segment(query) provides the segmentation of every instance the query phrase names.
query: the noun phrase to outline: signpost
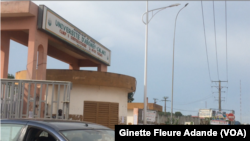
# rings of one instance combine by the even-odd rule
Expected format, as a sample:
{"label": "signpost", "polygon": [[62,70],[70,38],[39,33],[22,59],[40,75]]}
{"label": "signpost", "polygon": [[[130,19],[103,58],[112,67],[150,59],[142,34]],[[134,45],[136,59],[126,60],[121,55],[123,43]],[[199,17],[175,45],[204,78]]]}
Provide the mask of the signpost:
{"label": "signpost", "polygon": [[229,121],[234,121],[235,119],[235,117],[233,113],[230,113],[226,116],[228,116],[227,119],[228,117]]}

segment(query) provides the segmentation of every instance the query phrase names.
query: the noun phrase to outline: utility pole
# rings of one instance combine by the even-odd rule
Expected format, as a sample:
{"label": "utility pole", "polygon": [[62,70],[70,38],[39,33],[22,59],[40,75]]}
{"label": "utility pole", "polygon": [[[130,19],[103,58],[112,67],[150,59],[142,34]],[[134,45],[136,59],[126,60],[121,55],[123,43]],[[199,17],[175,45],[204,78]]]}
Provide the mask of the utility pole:
{"label": "utility pole", "polygon": [[225,87],[223,87],[221,86],[221,82],[228,82],[226,81],[222,81],[218,80],[220,81],[211,81],[214,82],[219,82],[219,86],[215,86],[213,87],[217,87],[219,91],[219,101],[218,99],[219,103],[219,111],[221,111],[221,89]]}
{"label": "utility pole", "polygon": [[[225,97],[221,97],[221,101],[225,101]],[[219,99],[214,99],[217,101],[219,101]]]}
{"label": "utility pole", "polygon": [[165,101],[165,108],[164,112],[166,113],[166,102],[171,100],[167,100],[168,98],[168,97],[163,97],[164,100],[161,101]]}
{"label": "utility pole", "polygon": [[154,100],[154,104],[156,104],[156,101],[159,99],[153,98]]}

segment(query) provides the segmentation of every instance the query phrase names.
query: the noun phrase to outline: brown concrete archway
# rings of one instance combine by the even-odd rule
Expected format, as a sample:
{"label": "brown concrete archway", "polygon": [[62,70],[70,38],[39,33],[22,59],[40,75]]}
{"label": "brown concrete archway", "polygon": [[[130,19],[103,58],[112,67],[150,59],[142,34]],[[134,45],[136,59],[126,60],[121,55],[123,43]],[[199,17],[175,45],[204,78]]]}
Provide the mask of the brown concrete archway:
{"label": "brown concrete archway", "polygon": [[[8,74],[9,54],[10,39],[15,41],[28,47],[28,57],[26,66],[27,70],[27,79],[34,79],[45,80],[46,73],[47,55],[52,57],[61,61],[69,64],[69,70],[79,70],[80,67],[98,67],[97,71],[107,72],[107,65],[97,59],[94,58],[85,53],[78,50],[71,45],[66,43],[62,40],[48,33],[38,29],[39,7],[35,4],[29,1],[14,1],[12,2],[1,2],[1,78],[7,78]],[[38,74],[36,77],[35,71],[36,73],[37,60],[38,62]],[[38,59],[37,58],[37,52],[39,52]]]}

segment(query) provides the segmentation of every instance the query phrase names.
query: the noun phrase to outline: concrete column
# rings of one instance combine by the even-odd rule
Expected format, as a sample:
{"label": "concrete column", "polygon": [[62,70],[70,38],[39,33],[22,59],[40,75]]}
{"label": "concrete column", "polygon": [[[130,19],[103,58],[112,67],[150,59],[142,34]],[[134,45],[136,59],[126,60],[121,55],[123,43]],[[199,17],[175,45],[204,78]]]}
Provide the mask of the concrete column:
{"label": "concrete column", "polygon": [[[28,48],[28,58],[26,68],[27,68],[27,72],[26,79],[37,80],[35,79],[44,80],[46,79],[46,69],[47,53],[48,39],[43,37],[42,34],[34,27],[29,29]],[[28,107],[27,108],[28,98],[28,85],[25,85],[24,97],[23,110],[23,114],[25,114],[27,109],[28,108],[28,111],[33,111],[33,102],[30,102]],[[33,90],[35,90],[35,85],[33,84],[31,84],[30,89],[30,94],[31,98],[35,98],[36,97],[38,92]],[[38,49],[39,47],[39,62],[37,63],[37,59]],[[38,63],[38,72],[36,69]],[[40,109],[43,110],[44,106]]]}
{"label": "concrete column", "polygon": [[27,72],[26,79],[36,79],[36,72],[37,56],[37,50],[38,46],[36,40],[36,29],[33,29],[33,28],[29,30],[28,47],[28,58],[26,68],[27,68]]}
{"label": "concrete column", "polygon": [[[35,80],[36,78],[36,73],[37,57],[38,43],[36,39],[37,39],[37,29],[33,27],[29,29],[28,46],[28,54],[26,67],[27,71],[26,79],[31,79]],[[29,107],[28,107],[27,107],[28,99],[28,86],[26,83],[24,91],[23,113],[24,115],[27,111],[27,109],[28,108],[28,111],[32,111],[33,106],[33,102],[29,102]],[[33,98],[35,97],[34,92],[34,84],[31,84],[30,89],[30,94],[31,98]]]}
{"label": "concrete column", "polygon": [[101,72],[107,72],[107,66],[102,64],[101,64],[99,65],[98,66],[98,71]]}
{"label": "concrete column", "polygon": [[[46,71],[47,53],[48,43],[46,38],[43,45],[40,44],[38,47],[38,62],[37,79],[40,80],[46,80]],[[38,103],[39,103],[39,99],[44,100],[45,100],[45,97],[46,85],[40,85],[40,87],[41,88],[37,89],[37,95],[39,98],[37,102]],[[42,119],[45,115],[45,103],[43,102],[41,102],[41,107],[40,116]],[[40,95],[40,89],[42,89],[42,93]]]}
{"label": "concrete column", "polygon": [[38,64],[37,76],[37,80],[46,80],[46,73],[47,57],[47,42],[45,42],[44,45],[39,45],[38,50],[38,62],[37,66]]}
{"label": "concrete column", "polygon": [[[31,63],[27,63],[27,79],[46,80],[46,71],[48,44],[48,37],[43,33],[34,29],[34,32],[32,28],[29,33],[28,50],[28,62],[30,62]],[[38,89],[37,87],[36,92],[34,92],[35,85],[31,85],[31,91],[30,89],[31,95],[31,97],[39,97],[38,102],[40,98],[42,100],[44,100],[45,92],[45,86],[42,87],[42,89],[41,98],[40,95],[40,90],[41,88]],[[45,105],[43,101],[41,104],[41,110],[40,117],[43,118],[44,116]],[[32,104],[34,103],[32,102],[30,102],[29,111],[32,110],[33,110]],[[27,91],[25,94],[25,98],[27,99]],[[38,66],[38,67],[36,71],[36,66]]]}
{"label": "concrete column", "polygon": [[1,31],[1,78],[7,78],[8,76],[8,71],[9,57],[10,41],[10,36],[8,32]]}

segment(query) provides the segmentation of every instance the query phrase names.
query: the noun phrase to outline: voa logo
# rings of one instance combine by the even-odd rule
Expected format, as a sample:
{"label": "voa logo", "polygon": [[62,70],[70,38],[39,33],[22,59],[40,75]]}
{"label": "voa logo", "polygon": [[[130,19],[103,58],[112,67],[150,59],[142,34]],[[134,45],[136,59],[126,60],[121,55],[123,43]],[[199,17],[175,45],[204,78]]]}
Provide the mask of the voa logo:
{"label": "voa logo", "polygon": [[226,136],[243,136],[244,138],[244,133],[243,135],[244,130],[240,129],[236,130],[237,129],[222,129],[221,132]]}

